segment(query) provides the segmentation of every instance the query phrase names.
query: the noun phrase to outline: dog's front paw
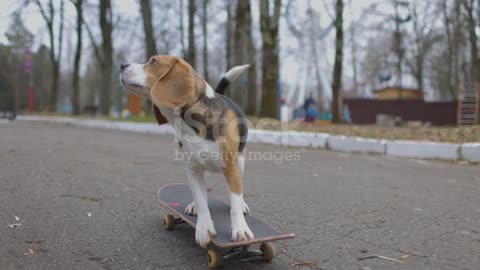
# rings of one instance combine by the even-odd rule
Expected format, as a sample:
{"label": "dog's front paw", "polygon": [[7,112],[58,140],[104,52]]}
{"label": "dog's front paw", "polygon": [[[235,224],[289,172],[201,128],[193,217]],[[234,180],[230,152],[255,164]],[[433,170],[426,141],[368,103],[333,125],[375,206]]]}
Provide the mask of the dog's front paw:
{"label": "dog's front paw", "polygon": [[210,217],[206,218],[198,218],[196,225],[196,229],[195,236],[197,244],[202,247],[205,248],[210,241],[211,237],[214,237],[216,234],[216,230],[215,230],[213,222]]}
{"label": "dog's front paw", "polygon": [[236,221],[232,223],[232,241],[237,242],[247,240],[252,240],[254,239],[254,235],[253,233],[244,219],[236,219]]}
{"label": "dog's front paw", "polygon": [[197,214],[195,204],[193,201],[192,203],[191,203],[185,208],[185,212],[187,215],[196,216]]}

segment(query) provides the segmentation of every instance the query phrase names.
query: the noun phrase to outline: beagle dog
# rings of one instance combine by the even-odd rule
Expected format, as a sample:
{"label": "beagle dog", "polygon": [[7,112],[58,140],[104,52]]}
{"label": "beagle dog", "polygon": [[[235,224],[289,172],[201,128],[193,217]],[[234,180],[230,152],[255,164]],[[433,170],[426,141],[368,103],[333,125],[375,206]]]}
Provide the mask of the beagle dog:
{"label": "beagle dog", "polygon": [[248,65],[235,67],[226,73],[220,82],[215,91],[195,71],[187,62],[176,56],[158,55],[150,58],[146,64],[121,64],[121,83],[129,90],[152,100],[156,121],[161,125],[168,122],[174,127],[176,141],[180,151],[184,152],[186,170],[189,184],[193,197],[193,202],[185,208],[185,213],[197,216],[196,231],[195,235],[196,241],[200,246],[205,247],[216,233],[208,206],[207,195],[207,188],[204,176],[204,171],[223,173],[229,186],[230,194],[230,208],[232,240],[237,241],[249,240],[254,238],[253,234],[245,220],[244,215],[250,211],[243,198],[242,176],[244,169],[244,158],[242,154],[248,134],[247,122],[244,114],[237,104],[223,94],[234,80],[238,79]]}

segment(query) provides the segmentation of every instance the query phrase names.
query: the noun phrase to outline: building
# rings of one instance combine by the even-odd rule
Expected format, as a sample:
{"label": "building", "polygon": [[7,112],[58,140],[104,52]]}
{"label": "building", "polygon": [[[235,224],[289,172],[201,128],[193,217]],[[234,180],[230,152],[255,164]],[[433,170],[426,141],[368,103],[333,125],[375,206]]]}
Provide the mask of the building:
{"label": "building", "polygon": [[407,99],[410,100],[423,100],[423,92],[418,89],[406,88],[399,89],[401,88],[394,86],[390,86],[388,87],[384,87],[384,88],[373,91],[376,99],[381,100]]}

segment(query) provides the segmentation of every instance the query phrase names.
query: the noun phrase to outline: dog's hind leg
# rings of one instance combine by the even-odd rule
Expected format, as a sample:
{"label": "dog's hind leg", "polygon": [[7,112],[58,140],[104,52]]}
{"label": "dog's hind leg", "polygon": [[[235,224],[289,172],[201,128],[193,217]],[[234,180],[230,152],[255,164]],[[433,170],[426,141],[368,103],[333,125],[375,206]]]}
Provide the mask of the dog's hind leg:
{"label": "dog's hind leg", "polygon": [[198,216],[196,226],[195,238],[197,243],[202,247],[206,247],[206,246],[210,241],[211,237],[215,236],[216,232],[214,226],[208,206],[207,190],[206,183],[204,177],[204,169],[195,167],[187,166],[187,174],[189,183],[192,193],[196,210]]}
{"label": "dog's hind leg", "polygon": [[[240,153],[237,158],[237,162],[239,169],[241,178],[242,176],[243,178],[243,174],[245,169],[245,158]],[[243,212],[244,214],[248,214],[250,210],[248,205],[247,205],[244,200],[243,205]]]}
{"label": "dog's hind leg", "polygon": [[240,168],[238,164],[238,154],[228,150],[228,145],[224,144],[223,154],[225,165],[224,174],[228,183],[230,191],[230,213],[231,219],[232,241],[240,241],[254,239],[254,235],[246,222],[244,215],[246,205],[243,199],[243,189]]}
{"label": "dog's hind leg", "polygon": [[226,159],[225,176],[229,185],[230,193],[230,214],[231,218],[232,240],[235,241],[241,241],[255,238],[247,223],[244,216],[245,207],[246,205],[243,199],[243,188],[240,174],[240,170],[235,160],[230,161]]}

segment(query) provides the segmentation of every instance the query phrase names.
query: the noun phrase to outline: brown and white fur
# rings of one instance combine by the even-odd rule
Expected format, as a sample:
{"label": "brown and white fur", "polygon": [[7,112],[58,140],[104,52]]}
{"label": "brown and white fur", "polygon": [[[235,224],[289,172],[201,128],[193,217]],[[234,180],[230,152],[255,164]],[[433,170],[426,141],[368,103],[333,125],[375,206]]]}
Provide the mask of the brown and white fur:
{"label": "brown and white fur", "polygon": [[[236,67],[226,73],[215,92],[194,70],[185,60],[174,56],[158,55],[150,58],[146,64],[121,64],[121,83],[131,91],[151,99],[154,105],[154,110],[157,121],[160,125],[168,122],[174,127],[179,150],[192,157],[185,161],[186,170],[194,201],[185,209],[186,213],[198,216],[195,235],[196,241],[200,246],[205,247],[216,233],[207,202],[207,188],[204,176],[205,171],[223,173],[229,186],[230,192],[230,208],[232,240],[236,242],[255,238],[253,234],[245,220],[244,214],[248,213],[249,209],[243,198],[242,176],[244,169],[244,160],[242,153],[248,131],[244,114],[235,103],[220,93],[224,93],[230,82],[238,78],[249,65]],[[207,158],[216,156],[222,158]]]}

